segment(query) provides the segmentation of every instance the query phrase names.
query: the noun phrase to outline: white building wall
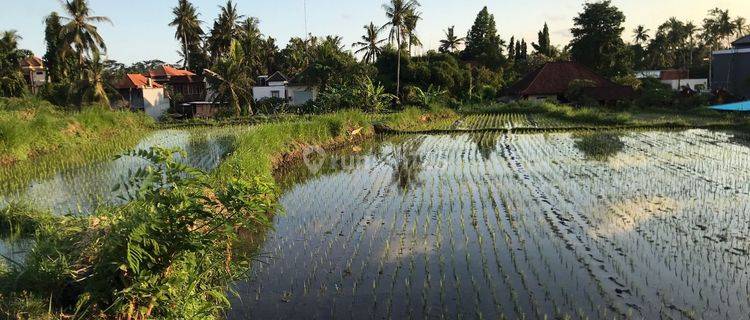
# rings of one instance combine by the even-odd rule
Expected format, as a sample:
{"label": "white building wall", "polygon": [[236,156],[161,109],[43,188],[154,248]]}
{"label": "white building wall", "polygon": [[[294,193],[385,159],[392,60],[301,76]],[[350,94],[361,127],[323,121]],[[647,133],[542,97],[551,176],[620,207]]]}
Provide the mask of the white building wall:
{"label": "white building wall", "polygon": [[287,95],[287,91],[285,85],[277,85],[275,86],[259,86],[253,87],[253,94],[254,100],[258,101],[267,98],[271,98],[274,91],[279,91],[279,98],[284,99]]}
{"label": "white building wall", "polygon": [[316,88],[304,86],[290,86],[288,89],[289,96],[291,105],[301,105],[306,103],[309,101],[317,99],[317,95],[318,93]]}
{"label": "white building wall", "polygon": [[[692,89],[697,91],[704,92],[708,91],[708,79],[682,79],[680,80],[662,80],[661,82],[670,86],[674,91],[680,90],[680,88],[686,86]],[[702,90],[697,90],[699,89],[695,88],[700,86],[702,86]]]}
{"label": "white building wall", "polygon": [[546,101],[544,100],[551,101],[558,101],[557,96],[555,95],[529,95],[526,100],[535,101]]}
{"label": "white building wall", "polygon": [[147,114],[155,119],[159,119],[165,115],[168,110],[170,106],[170,100],[166,96],[163,88],[143,88],[143,94],[144,110]]}

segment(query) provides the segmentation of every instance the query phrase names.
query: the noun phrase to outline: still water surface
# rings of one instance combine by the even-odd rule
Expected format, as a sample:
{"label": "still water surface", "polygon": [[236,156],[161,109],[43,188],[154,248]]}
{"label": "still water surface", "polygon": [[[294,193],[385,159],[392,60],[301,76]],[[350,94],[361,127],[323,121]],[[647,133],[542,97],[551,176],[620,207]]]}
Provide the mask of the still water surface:
{"label": "still water surface", "polygon": [[558,134],[542,135],[517,135],[399,136],[351,152],[328,154],[318,171],[310,174],[302,164],[282,179],[288,183],[281,201],[284,210],[277,216],[249,280],[236,284],[230,319],[291,319],[526,318],[563,317],[601,319],[612,318],[745,319],[750,311],[750,282],[748,278],[750,215],[750,148],[728,134],[696,130],[681,132],[646,132],[602,136]]}

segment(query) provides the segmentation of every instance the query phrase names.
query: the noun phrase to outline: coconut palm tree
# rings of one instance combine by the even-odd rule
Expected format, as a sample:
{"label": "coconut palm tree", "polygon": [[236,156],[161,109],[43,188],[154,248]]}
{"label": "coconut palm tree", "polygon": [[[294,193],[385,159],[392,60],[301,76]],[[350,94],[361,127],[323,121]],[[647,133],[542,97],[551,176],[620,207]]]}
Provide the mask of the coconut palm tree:
{"label": "coconut palm tree", "polygon": [[421,19],[421,14],[414,9],[411,9],[406,16],[405,21],[406,30],[408,38],[408,51],[411,56],[412,50],[412,46],[422,47],[421,41],[416,34],[416,28],[418,23]]}
{"label": "coconut palm tree", "polygon": [[734,34],[739,38],[743,37],[749,33],[750,32],[750,28],[747,24],[747,22],[745,18],[741,17],[738,17],[731,22],[734,26]]}
{"label": "coconut palm tree", "polygon": [[357,54],[363,53],[363,61],[369,63],[374,63],[376,60],[378,55],[382,52],[381,45],[387,39],[378,39],[380,30],[372,22],[368,25],[365,25],[364,28],[366,32],[361,38],[362,41],[357,42],[352,45],[354,47],[359,47],[360,49],[355,51],[356,55]]}
{"label": "coconut palm tree", "polygon": [[650,30],[646,28],[646,27],[642,25],[638,25],[633,31],[634,35],[634,42],[637,44],[642,44],[649,40],[650,36],[649,35]]}
{"label": "coconut palm tree", "polygon": [[179,0],[177,7],[173,8],[173,12],[174,18],[168,26],[176,27],[175,39],[182,41],[183,49],[182,53],[183,59],[183,67],[189,68],[190,64],[190,55],[189,51],[190,46],[198,43],[204,34],[201,24],[204,22],[199,19],[199,16],[197,10],[193,4],[187,0]]}
{"label": "coconut palm tree", "polygon": [[0,41],[0,96],[21,96],[24,92],[26,85],[22,72],[18,66],[22,59],[25,57],[26,53],[17,48],[18,42],[21,38],[15,30],[1,32]]}
{"label": "coconut palm tree", "polygon": [[401,54],[403,49],[402,44],[408,38],[409,34],[407,26],[407,20],[409,19],[409,15],[414,13],[415,9],[420,5],[418,1],[414,0],[390,0],[390,3],[383,5],[388,21],[381,29],[390,28],[389,39],[391,43],[396,42],[397,46],[397,65],[396,94],[400,95]]}
{"label": "coconut palm tree", "polygon": [[237,40],[230,41],[229,51],[219,59],[212,70],[207,69],[203,71],[212,81],[217,93],[215,100],[229,103],[234,111],[235,116],[240,116],[242,112],[241,105],[246,104],[248,107],[248,113],[252,115],[253,111],[250,105],[251,95],[249,89],[253,86],[254,82],[247,72],[245,55]]}
{"label": "coconut palm tree", "polygon": [[228,52],[229,51],[232,39],[238,38],[240,30],[240,20],[245,17],[239,13],[236,4],[233,4],[231,0],[228,0],[225,6],[220,6],[220,15],[214,23],[208,42],[209,49],[214,60]]}
{"label": "coconut palm tree", "polygon": [[2,37],[0,37],[0,50],[4,51],[9,52],[17,50],[18,42],[23,38],[18,34],[17,30],[7,30],[2,32]]}
{"label": "coconut palm tree", "polygon": [[723,10],[716,8],[709,11],[709,16],[703,20],[703,32],[702,37],[706,44],[707,44],[713,49],[717,49],[730,37],[735,33],[735,28],[730,17],[728,10]]}
{"label": "coconut palm tree", "polygon": [[68,15],[61,17],[61,21],[68,22],[62,26],[61,33],[61,39],[63,43],[63,58],[69,53],[75,53],[78,57],[78,64],[80,69],[84,70],[86,57],[91,57],[99,54],[103,51],[106,52],[106,46],[94,23],[108,22],[112,23],[110,19],[104,16],[93,16],[86,0],[60,0],[64,11]]}
{"label": "coconut palm tree", "polygon": [[254,17],[247,17],[240,25],[240,35],[238,40],[243,49],[248,70],[253,74],[257,75],[263,73],[262,49],[263,43],[262,34],[259,28],[259,20]]}
{"label": "coconut palm tree", "polygon": [[82,71],[82,77],[77,86],[77,95],[80,99],[80,105],[89,104],[97,104],[101,106],[109,106],[109,100],[106,93],[105,86],[104,68],[101,62],[99,53],[94,52],[91,60],[86,63],[86,65]]}
{"label": "coconut palm tree", "polygon": [[445,31],[445,39],[440,40],[441,44],[440,49],[443,52],[456,52],[459,46],[464,42],[465,38],[461,37],[461,38],[455,35],[455,26],[452,26]]}

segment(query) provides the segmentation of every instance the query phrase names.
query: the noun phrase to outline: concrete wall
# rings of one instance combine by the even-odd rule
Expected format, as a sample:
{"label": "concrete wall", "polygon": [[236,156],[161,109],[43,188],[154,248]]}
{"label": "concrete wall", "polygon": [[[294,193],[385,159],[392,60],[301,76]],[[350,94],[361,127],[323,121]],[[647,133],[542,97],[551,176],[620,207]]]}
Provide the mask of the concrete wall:
{"label": "concrete wall", "polygon": [[[675,91],[679,90],[683,87],[689,87],[689,88],[700,92],[704,92],[708,91],[708,79],[682,79],[680,80],[661,80],[661,82],[670,86]],[[702,87],[702,91],[698,89]]]}
{"label": "concrete wall", "polygon": [[257,101],[267,98],[272,98],[272,91],[279,91],[279,98],[283,99],[287,97],[287,91],[285,86],[281,85],[282,86],[259,86],[253,87],[253,98]]}
{"label": "concrete wall", "polygon": [[558,101],[557,95],[531,95],[527,97],[526,100],[533,101],[546,101],[544,100],[551,101]]}
{"label": "concrete wall", "polygon": [[145,89],[142,89],[143,93],[143,109],[147,114],[155,119],[159,119],[167,112],[170,106],[170,101],[166,96],[163,88],[149,88]]}
{"label": "concrete wall", "polygon": [[750,49],[738,49],[734,50],[729,50],[714,52],[712,60],[711,90],[724,89],[739,97],[750,98]]}
{"label": "concrete wall", "polygon": [[306,103],[309,101],[317,99],[317,95],[318,93],[316,88],[304,86],[290,86],[288,89],[289,96],[291,105],[301,105]]}

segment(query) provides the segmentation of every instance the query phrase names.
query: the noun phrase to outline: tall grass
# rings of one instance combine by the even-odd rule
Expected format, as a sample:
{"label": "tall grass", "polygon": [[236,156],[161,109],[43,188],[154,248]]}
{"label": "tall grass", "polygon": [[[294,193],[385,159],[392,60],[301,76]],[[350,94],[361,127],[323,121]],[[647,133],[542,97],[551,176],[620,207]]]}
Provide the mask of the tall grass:
{"label": "tall grass", "polygon": [[[0,213],[0,228],[23,228],[25,234],[34,234],[35,244],[25,261],[25,265],[3,273],[0,295],[5,295],[0,303],[0,317],[13,317],[25,311],[32,318],[74,315],[79,318],[103,317],[144,319],[149,318],[218,318],[228,302],[225,296],[230,284],[245,274],[251,257],[236,248],[239,232],[261,233],[278,194],[272,171],[305,145],[330,145],[368,137],[374,133],[373,121],[386,121],[396,126],[412,121],[411,117],[431,117],[429,112],[409,111],[408,115],[384,117],[355,111],[342,111],[333,114],[300,118],[294,121],[262,124],[239,134],[235,144],[236,150],[215,172],[207,173],[175,162],[166,150],[140,151],[131,155],[143,157],[153,163],[148,169],[135,171],[132,178],[141,184],[125,185],[126,190],[133,190],[134,201],[118,208],[103,208],[89,217],[67,217],[35,212],[23,207],[13,207]],[[48,305],[47,311],[39,306]]]}
{"label": "tall grass", "polygon": [[46,101],[34,98],[14,98],[10,99],[0,98],[0,180],[5,183],[2,187],[15,187],[20,186],[34,178],[51,174],[59,169],[88,162],[92,160],[103,159],[132,146],[149,131],[152,121],[142,114],[120,111],[111,111],[106,107],[88,106],[79,111],[68,111],[62,110]]}
{"label": "tall grass", "polygon": [[585,108],[578,108],[568,105],[557,104],[545,101],[520,101],[511,103],[500,103],[485,105],[469,105],[462,107],[461,112],[467,114],[509,113],[532,114],[538,114],[562,120],[583,124],[618,125],[622,125],[630,123],[632,119],[631,114],[620,112],[611,112],[604,109],[583,107]]}

